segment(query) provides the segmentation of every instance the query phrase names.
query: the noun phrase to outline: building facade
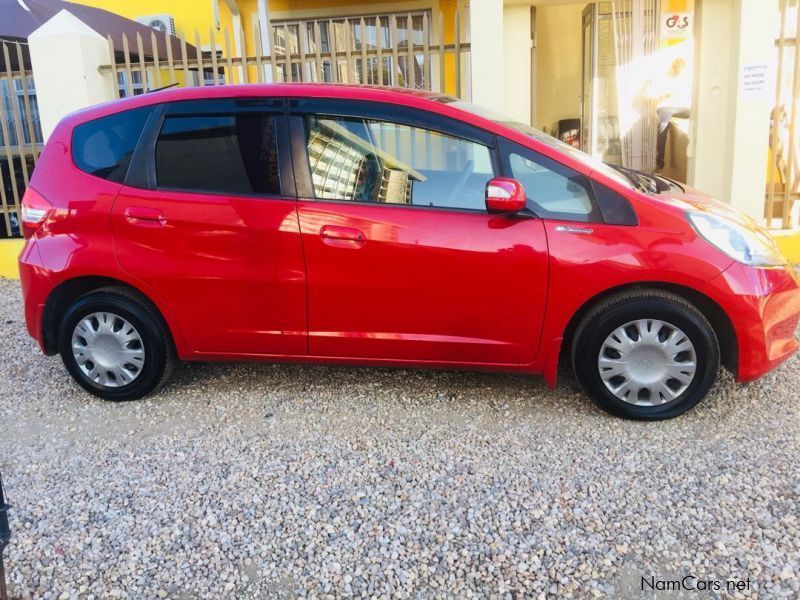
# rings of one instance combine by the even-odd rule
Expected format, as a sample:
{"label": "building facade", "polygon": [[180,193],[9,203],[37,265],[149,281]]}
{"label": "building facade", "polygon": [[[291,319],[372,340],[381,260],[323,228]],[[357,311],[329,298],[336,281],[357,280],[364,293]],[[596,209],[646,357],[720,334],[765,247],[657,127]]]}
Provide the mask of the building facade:
{"label": "building facade", "polygon": [[[151,27],[155,38],[176,36],[174,56],[152,56],[152,51],[136,52],[143,40],[127,39],[125,52],[103,55],[102,40],[85,38],[97,58],[88,68],[88,79],[98,78],[98,95],[76,97],[73,107],[61,92],[56,108],[43,95],[42,86],[57,76],[75,77],[69,56],[51,56],[32,67],[41,114],[43,138],[64,111],[89,102],[136,94],[168,84],[195,85],[281,81],[343,82],[412,87],[455,95],[554,135],[607,162],[659,173],[712,194],[772,228],[794,260],[800,263],[800,143],[800,122],[795,123],[800,95],[800,75],[794,50],[798,21],[798,0],[604,0],[592,2],[568,0],[371,0],[76,0],[82,4],[102,8]],[[48,42],[43,34],[31,44],[31,52]],[[193,48],[191,56],[179,50],[182,43]]]}

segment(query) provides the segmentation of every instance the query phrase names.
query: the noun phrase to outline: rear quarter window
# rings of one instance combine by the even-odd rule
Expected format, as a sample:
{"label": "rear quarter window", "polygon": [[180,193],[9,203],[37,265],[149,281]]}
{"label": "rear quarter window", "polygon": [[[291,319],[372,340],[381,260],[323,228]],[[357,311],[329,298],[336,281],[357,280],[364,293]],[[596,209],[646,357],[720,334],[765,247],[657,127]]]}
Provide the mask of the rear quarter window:
{"label": "rear quarter window", "polygon": [[74,164],[82,171],[101,178],[121,183],[125,179],[130,161],[148,118],[155,108],[150,106],[117,113],[96,119],[76,126],[72,136],[72,155]]}

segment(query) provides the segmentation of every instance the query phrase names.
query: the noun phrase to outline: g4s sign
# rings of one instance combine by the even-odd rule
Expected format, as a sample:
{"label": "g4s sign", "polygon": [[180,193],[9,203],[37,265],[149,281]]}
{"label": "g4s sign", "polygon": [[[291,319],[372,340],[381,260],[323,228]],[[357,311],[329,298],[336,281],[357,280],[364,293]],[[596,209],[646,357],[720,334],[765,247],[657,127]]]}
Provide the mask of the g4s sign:
{"label": "g4s sign", "polygon": [[693,12],[671,12],[669,13],[664,13],[662,17],[662,29],[661,36],[667,38],[681,38],[690,37],[692,30],[692,22]]}

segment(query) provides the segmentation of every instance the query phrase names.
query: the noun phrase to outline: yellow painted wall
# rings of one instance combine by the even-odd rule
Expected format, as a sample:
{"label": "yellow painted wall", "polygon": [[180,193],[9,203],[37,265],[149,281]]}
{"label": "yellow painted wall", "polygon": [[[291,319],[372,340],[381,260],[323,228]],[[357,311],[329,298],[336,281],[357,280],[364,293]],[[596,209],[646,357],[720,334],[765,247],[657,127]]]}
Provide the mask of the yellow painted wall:
{"label": "yellow painted wall", "polygon": [[536,29],[537,33],[535,87],[535,121],[534,126],[552,132],[560,119],[580,117],[582,30],[582,12],[586,3],[571,5],[538,7],[536,14]]}
{"label": "yellow painted wall", "polygon": [[[183,35],[188,43],[203,46],[205,50],[210,46],[212,38],[215,45],[226,56],[224,31],[228,31],[228,38],[232,55],[237,56],[233,16],[225,0],[218,0],[220,29],[214,29],[214,15],[211,1],[203,0],[74,0],[79,3],[105,9],[128,18],[157,14],[170,14],[175,20],[176,30],[179,35]],[[453,43],[455,27],[455,15],[459,0],[410,0],[398,2],[391,0],[373,0],[367,3],[351,0],[269,0],[269,10],[271,19],[288,19],[348,15],[370,14],[381,12],[432,9],[433,15],[431,26],[434,40],[438,38],[438,16],[440,11],[444,19],[443,33],[446,43]],[[261,48],[255,39],[254,32],[258,9],[258,0],[238,0],[237,5],[241,16],[245,55],[252,56]],[[447,93],[455,93],[455,56],[447,56],[445,60],[445,84]],[[256,67],[249,67],[247,77],[248,81],[257,81]],[[466,23],[461,23],[462,39],[466,39]],[[239,69],[234,69],[234,82],[239,83]]]}
{"label": "yellow painted wall", "polygon": [[772,232],[783,254],[790,263],[800,266],[800,231],[794,230],[788,231],[774,231]]}
{"label": "yellow painted wall", "polygon": [[[195,30],[199,31],[203,45],[209,43],[209,30],[213,25],[213,11],[211,2],[204,0],[73,0],[77,3],[104,9],[131,19],[137,17],[158,14],[168,14],[174,17],[177,32],[184,35],[188,43],[194,43],[195,37]],[[220,2],[220,16],[222,20],[223,8],[227,13],[230,22],[230,13],[225,7],[225,2]]]}
{"label": "yellow painted wall", "polygon": [[17,260],[24,243],[23,239],[5,239],[0,241],[0,277],[16,279],[19,277]]}

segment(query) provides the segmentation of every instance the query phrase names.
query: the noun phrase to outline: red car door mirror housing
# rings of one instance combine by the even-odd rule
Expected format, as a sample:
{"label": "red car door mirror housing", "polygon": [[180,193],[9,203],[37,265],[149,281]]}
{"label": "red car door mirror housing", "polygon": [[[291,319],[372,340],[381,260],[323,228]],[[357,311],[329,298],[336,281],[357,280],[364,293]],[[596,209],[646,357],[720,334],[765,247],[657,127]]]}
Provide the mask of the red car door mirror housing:
{"label": "red car door mirror housing", "polygon": [[515,213],[525,208],[526,202],[526,197],[524,189],[521,183],[512,178],[498,177],[490,180],[486,186],[486,207],[488,212],[493,213]]}

